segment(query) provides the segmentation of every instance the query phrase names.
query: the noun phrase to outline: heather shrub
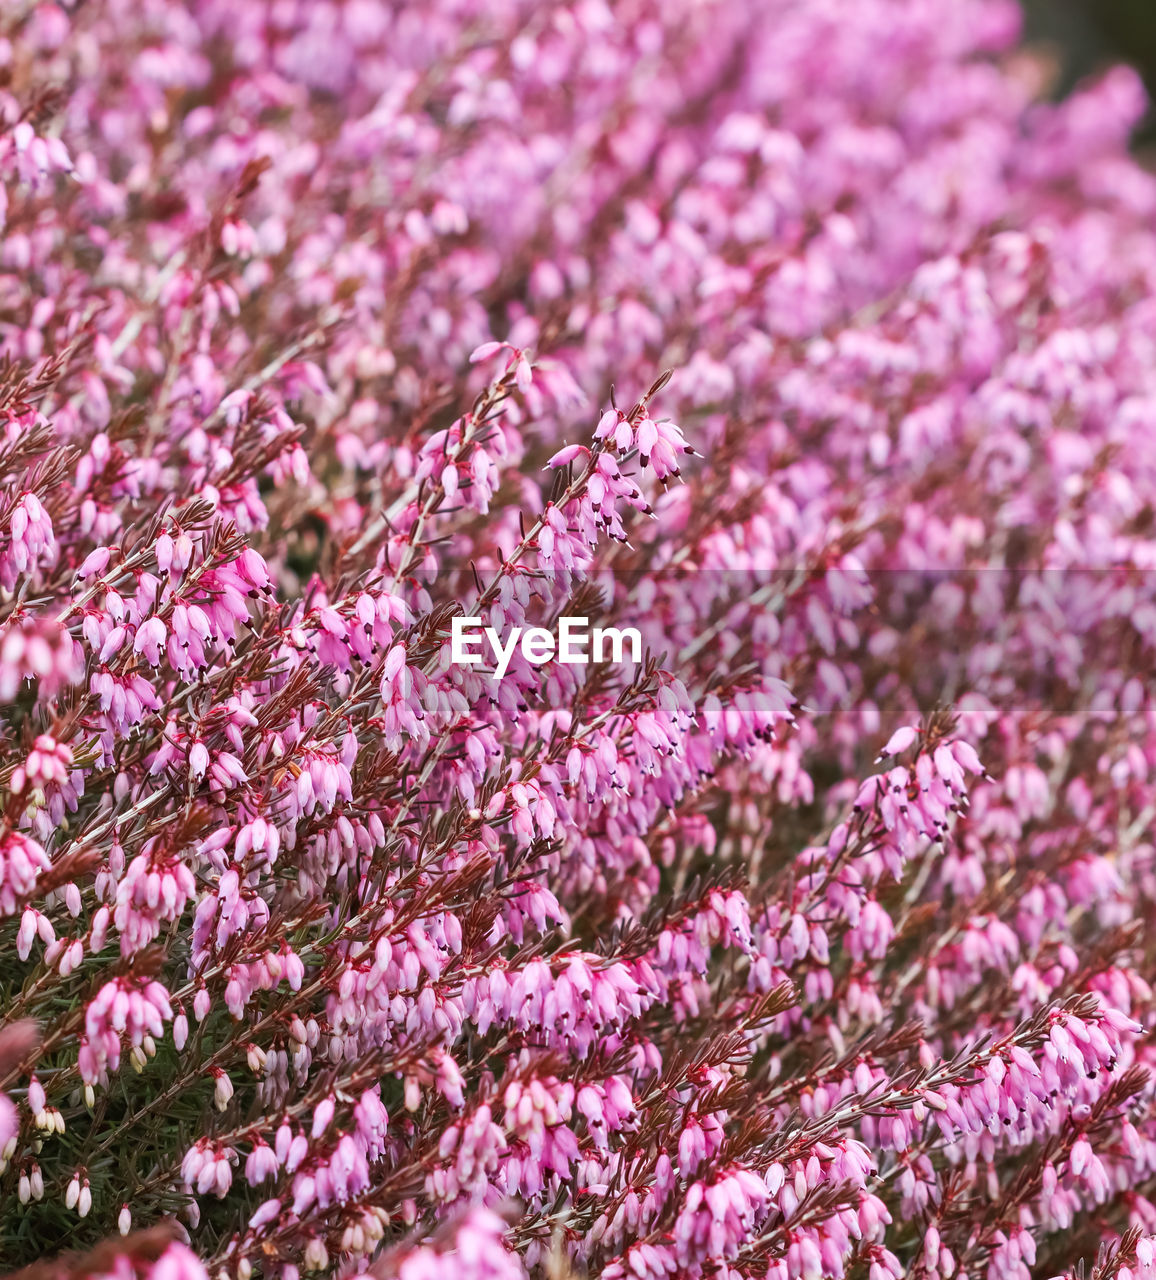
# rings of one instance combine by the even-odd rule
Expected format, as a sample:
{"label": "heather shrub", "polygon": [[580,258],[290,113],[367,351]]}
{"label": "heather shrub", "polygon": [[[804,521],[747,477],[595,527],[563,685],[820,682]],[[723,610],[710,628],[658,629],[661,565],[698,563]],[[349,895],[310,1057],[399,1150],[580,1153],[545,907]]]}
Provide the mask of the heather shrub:
{"label": "heather shrub", "polygon": [[[67,5],[11,0],[0,16],[0,1262],[39,1278],[489,1280],[526,1277],[1000,1280],[1156,1275],[1156,1108],[1151,1074],[1156,893],[1156,182],[1126,150],[1145,101],[1125,70],[1052,105],[1005,0],[95,0]],[[566,619],[620,633],[595,661],[562,660]],[[554,656],[517,639],[544,629]]]}

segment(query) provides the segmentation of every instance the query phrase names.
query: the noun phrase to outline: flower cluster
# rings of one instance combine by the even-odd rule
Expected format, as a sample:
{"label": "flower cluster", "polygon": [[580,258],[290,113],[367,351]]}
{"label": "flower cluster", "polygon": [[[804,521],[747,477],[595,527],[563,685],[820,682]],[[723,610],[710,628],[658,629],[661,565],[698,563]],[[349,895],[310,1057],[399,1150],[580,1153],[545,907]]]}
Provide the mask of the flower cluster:
{"label": "flower cluster", "polygon": [[[529,1276],[712,1280],[992,1280],[1156,1274],[1156,839],[1156,180],[1127,153],[1144,95],[1125,70],[1047,102],[1045,62],[1020,46],[1012,0],[114,0],[20,0],[0,7],[0,1266],[123,1280],[514,1280]],[[500,671],[454,659],[459,614],[503,637],[579,618],[641,643],[584,663],[511,651]]]}

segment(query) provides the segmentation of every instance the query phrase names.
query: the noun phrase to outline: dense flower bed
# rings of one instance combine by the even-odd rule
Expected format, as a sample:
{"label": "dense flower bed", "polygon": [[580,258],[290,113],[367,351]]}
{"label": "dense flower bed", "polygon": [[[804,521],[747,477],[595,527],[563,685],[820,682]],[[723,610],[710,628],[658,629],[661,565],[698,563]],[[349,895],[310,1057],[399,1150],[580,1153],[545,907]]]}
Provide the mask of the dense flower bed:
{"label": "dense flower bed", "polygon": [[[1156,182],[1126,152],[1144,101],[1135,77],[1117,70],[1059,106],[1042,104],[1044,67],[1016,48],[1017,10],[1003,0],[9,0],[0,18],[0,1262],[50,1277],[491,1280],[526,1276],[1025,1279],[1087,1268],[1099,1280],[1156,1275],[1156,1100],[1152,1081],[1156,902]],[[502,679],[451,660],[457,613],[503,630],[575,616],[642,632],[642,658],[582,666],[513,655]]]}

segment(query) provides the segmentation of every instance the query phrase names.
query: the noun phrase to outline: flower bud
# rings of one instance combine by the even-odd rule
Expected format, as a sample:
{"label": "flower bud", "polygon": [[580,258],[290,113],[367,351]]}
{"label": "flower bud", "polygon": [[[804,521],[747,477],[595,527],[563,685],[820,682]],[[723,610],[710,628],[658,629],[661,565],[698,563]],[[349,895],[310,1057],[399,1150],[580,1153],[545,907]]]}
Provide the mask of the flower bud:
{"label": "flower bud", "polygon": [[234,1090],[231,1080],[227,1073],[218,1068],[212,1071],[215,1079],[214,1102],[217,1110],[224,1111],[233,1096]]}

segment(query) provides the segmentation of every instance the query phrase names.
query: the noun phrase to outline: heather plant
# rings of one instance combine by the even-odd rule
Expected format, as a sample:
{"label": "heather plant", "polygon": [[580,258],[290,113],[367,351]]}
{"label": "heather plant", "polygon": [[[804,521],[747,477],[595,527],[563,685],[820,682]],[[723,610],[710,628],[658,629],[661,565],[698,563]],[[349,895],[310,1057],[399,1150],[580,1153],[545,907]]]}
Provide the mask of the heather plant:
{"label": "heather plant", "polygon": [[[996,1280],[1156,1276],[1156,1088],[1152,1080],[1156,914],[1156,183],[1126,149],[1145,105],[1136,77],[1118,69],[1056,104],[1005,0],[105,0],[6,2],[0,21],[0,1266],[46,1280],[689,1278]],[[454,631],[470,619],[499,638],[580,618],[640,639],[587,664],[512,646],[502,663],[455,658]]]}

